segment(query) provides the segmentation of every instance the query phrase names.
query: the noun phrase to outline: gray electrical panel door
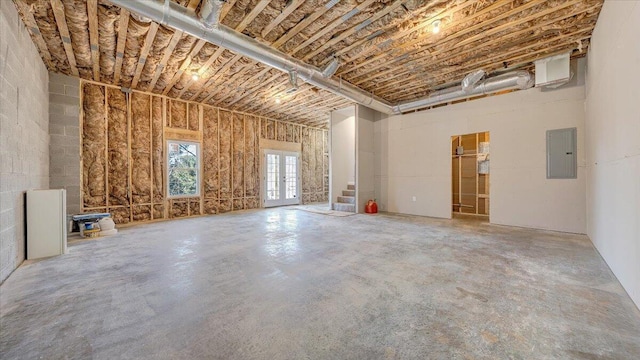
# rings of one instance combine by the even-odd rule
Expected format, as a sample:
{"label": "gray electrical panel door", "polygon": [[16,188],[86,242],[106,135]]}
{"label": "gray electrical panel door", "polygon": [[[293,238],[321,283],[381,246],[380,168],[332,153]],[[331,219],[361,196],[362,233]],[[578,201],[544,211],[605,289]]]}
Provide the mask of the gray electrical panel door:
{"label": "gray electrical panel door", "polygon": [[570,128],[566,129],[548,130],[546,134],[547,154],[547,179],[575,179],[577,176],[577,161],[576,128]]}

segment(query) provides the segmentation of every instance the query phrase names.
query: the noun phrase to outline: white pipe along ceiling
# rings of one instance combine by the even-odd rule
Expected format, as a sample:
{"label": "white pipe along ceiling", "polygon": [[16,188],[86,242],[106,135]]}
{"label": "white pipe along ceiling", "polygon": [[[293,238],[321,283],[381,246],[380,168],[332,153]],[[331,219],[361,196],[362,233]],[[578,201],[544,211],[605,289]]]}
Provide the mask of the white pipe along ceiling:
{"label": "white pipe along ceiling", "polygon": [[193,11],[170,0],[147,0],[143,1],[119,0],[109,0],[113,4],[166,26],[183,31],[197,38],[224,48],[287,73],[296,72],[298,77],[308,83],[357,103],[386,114],[398,114],[458,99],[510,89],[525,89],[533,86],[533,78],[528,71],[518,71],[504,74],[478,82],[472,89],[457,87],[438,91],[425,98],[396,104],[392,104],[387,101],[343,80],[330,76],[323,76],[323,71],[317,68],[234,30],[218,22],[217,16],[221,2],[217,0],[209,0],[204,5],[207,9],[207,17],[201,18]]}

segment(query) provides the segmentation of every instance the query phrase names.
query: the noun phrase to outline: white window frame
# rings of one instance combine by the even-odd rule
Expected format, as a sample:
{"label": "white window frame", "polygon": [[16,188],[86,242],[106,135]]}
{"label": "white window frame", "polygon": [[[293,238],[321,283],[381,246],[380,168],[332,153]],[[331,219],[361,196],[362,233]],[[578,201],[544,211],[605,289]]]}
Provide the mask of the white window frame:
{"label": "white window frame", "polygon": [[[170,139],[166,143],[166,177],[167,185],[166,183],[167,198],[189,198],[200,197],[201,179],[201,144],[198,142],[182,140]],[[196,164],[195,168],[196,172],[196,193],[192,194],[172,195],[170,189],[170,181],[169,177],[170,165],[170,156],[169,158],[171,144],[181,144],[196,145]]]}

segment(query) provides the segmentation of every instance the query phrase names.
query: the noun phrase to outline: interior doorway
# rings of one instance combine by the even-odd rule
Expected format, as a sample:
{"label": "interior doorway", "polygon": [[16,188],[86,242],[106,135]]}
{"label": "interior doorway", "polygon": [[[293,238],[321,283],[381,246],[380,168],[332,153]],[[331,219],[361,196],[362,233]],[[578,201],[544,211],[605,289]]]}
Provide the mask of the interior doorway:
{"label": "interior doorway", "polygon": [[453,136],[451,138],[452,172],[452,215],[465,214],[489,217],[490,187],[490,173],[489,169],[490,161],[490,139],[489,132],[477,133]]}
{"label": "interior doorway", "polygon": [[300,176],[299,171],[300,165],[299,161],[300,157],[299,153],[273,150],[265,150],[263,163],[264,185],[265,192],[264,197],[264,207],[268,207],[288,205],[300,204]]}

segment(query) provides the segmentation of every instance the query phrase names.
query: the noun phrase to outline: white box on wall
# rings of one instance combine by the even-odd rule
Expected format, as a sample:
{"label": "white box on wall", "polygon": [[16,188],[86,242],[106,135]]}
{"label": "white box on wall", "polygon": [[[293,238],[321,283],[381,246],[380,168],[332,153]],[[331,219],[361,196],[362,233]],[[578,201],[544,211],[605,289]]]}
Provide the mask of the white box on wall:
{"label": "white box on wall", "polygon": [[570,80],[571,76],[570,67],[570,53],[567,53],[558,55],[535,61],[535,85],[536,87],[561,83]]}

